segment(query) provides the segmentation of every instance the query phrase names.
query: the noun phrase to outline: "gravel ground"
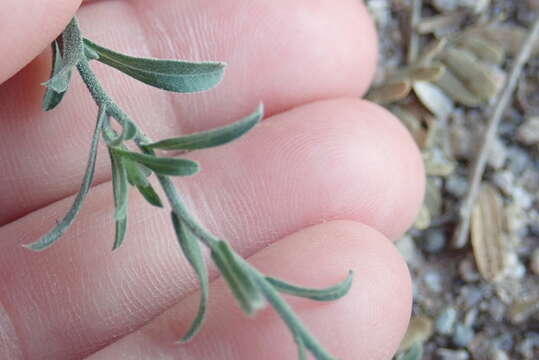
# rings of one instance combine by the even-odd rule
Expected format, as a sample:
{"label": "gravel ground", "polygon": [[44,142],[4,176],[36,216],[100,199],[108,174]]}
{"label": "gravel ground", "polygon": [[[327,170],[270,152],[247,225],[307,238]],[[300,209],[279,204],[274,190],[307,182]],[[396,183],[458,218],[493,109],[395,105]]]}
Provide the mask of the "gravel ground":
{"label": "gravel ground", "polygon": [[[422,343],[423,359],[539,359],[539,91],[539,51],[534,51],[519,78],[517,88],[488,148],[488,158],[479,193],[471,212],[471,231],[461,241],[454,239],[463,200],[468,193],[472,169],[481,150],[488,123],[524,39],[538,15],[539,0],[476,0],[366,0],[380,31],[381,60],[374,86],[369,96],[395,113],[410,130],[423,153],[428,175],[428,188],[424,206],[414,226],[397,244],[408,263],[414,279],[414,305],[411,325],[401,347],[404,353],[414,343]],[[414,19],[414,4],[420,5],[418,15]],[[443,50],[430,51],[442,41]]]}

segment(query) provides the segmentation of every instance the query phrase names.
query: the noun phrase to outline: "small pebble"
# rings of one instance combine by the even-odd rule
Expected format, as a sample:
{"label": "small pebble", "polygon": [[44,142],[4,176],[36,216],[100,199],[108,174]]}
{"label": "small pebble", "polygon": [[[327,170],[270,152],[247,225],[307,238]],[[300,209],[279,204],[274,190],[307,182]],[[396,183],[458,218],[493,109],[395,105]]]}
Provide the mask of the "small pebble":
{"label": "small pebble", "polygon": [[460,323],[456,325],[455,330],[453,336],[453,341],[457,346],[462,347],[466,347],[473,339],[475,335],[475,333],[473,329],[463,324]]}
{"label": "small pebble", "polygon": [[453,175],[448,177],[445,184],[445,188],[447,192],[454,196],[458,198],[463,197],[467,192],[469,188],[469,182],[465,177],[457,175]]}
{"label": "small pebble", "polygon": [[433,271],[429,271],[423,276],[423,280],[426,285],[432,292],[437,293],[441,293],[443,289],[442,284],[442,280],[441,275],[437,272]]}
{"label": "small pebble", "polygon": [[536,356],[539,349],[539,333],[535,333],[529,332],[524,335],[524,339],[516,345],[516,351],[522,355],[526,359],[536,359],[535,354]]}
{"label": "small pebble", "polygon": [[499,138],[495,138],[491,145],[488,156],[488,165],[494,169],[497,170],[501,169],[505,163],[507,159],[508,154],[507,149],[503,143]]}
{"label": "small pebble", "polygon": [[476,268],[474,261],[473,262],[471,258],[466,258],[462,260],[461,260],[458,266],[458,270],[461,278],[465,281],[468,282],[476,282],[476,281],[480,280],[480,275]]}
{"label": "small pebble", "polygon": [[440,360],[467,360],[470,358],[468,352],[467,352],[463,350],[453,350],[441,348],[436,351],[436,354]]}
{"label": "small pebble", "polygon": [[423,248],[429,253],[439,253],[445,246],[446,242],[446,238],[445,234],[441,231],[437,229],[429,229],[425,231],[424,237]]}
{"label": "small pebble", "polygon": [[455,322],[457,318],[457,312],[455,308],[451,307],[448,307],[442,311],[436,319],[435,326],[438,333],[442,334],[447,335],[452,333]]}
{"label": "small pebble", "polygon": [[510,359],[507,353],[501,350],[497,349],[494,349],[492,353],[492,360],[510,360]]}
{"label": "small pebble", "polygon": [[530,145],[539,143],[539,117],[531,117],[526,120],[523,124],[518,127],[517,134],[517,139],[526,145]]}
{"label": "small pebble", "polygon": [[459,293],[460,292],[459,298],[463,301],[465,308],[468,309],[478,305],[478,304],[482,299],[483,295],[482,291],[478,288],[474,286],[464,286],[460,289]]}

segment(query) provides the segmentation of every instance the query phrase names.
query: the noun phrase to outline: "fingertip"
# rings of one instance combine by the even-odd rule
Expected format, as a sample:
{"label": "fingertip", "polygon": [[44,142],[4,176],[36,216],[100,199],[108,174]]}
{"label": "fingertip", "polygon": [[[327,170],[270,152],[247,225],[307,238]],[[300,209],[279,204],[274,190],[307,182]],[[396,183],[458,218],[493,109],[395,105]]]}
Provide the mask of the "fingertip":
{"label": "fingertip", "polygon": [[3,0],[0,16],[0,22],[3,34],[9,34],[9,36],[0,37],[0,57],[1,61],[0,72],[0,84],[9,78],[25,66],[36,57],[58,36],[68,23],[81,3],[81,0],[42,0],[38,1],[22,0]]}

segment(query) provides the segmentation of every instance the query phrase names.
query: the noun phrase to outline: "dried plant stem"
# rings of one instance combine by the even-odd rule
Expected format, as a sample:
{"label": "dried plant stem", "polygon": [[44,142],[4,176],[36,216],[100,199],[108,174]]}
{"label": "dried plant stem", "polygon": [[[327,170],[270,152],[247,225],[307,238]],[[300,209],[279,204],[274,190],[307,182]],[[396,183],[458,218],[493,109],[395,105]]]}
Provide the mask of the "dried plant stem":
{"label": "dried plant stem", "polygon": [[410,36],[408,45],[407,62],[409,64],[413,64],[416,60],[418,56],[419,52],[419,36],[416,28],[421,18],[422,0],[413,0],[410,18]]}
{"label": "dried plant stem", "polygon": [[532,52],[534,44],[539,37],[539,16],[535,22],[520,50],[516,59],[505,87],[490,111],[492,115],[488,121],[487,129],[482,140],[480,149],[472,170],[469,190],[466,196],[463,200],[459,212],[459,221],[453,237],[452,244],[455,248],[462,248],[467,242],[469,232],[471,211],[476,200],[478,191],[486,165],[489,151],[502,117],[512,97],[519,77]]}

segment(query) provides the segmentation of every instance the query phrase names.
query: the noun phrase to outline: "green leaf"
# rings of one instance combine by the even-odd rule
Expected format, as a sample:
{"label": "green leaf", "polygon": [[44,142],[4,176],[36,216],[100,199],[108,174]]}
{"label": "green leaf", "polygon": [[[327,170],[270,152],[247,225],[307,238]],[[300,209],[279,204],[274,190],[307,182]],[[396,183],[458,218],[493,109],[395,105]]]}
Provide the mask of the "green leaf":
{"label": "green leaf", "polygon": [[75,199],[73,204],[63,219],[49,232],[34,243],[23,245],[23,246],[36,251],[44,250],[50,246],[63,235],[72,224],[79,212],[92,183],[95,170],[95,165],[97,156],[97,152],[101,129],[105,117],[100,113],[98,117],[91,144],[89,158],[81,188]]}
{"label": "green leaf", "polygon": [[99,55],[98,61],[115,68],[132,77],[149,85],[165,90],[183,93],[189,93],[207,90],[214,87],[223,79],[225,64],[221,62],[192,62],[133,57],[119,53],[96,44],[87,39],[84,39],[84,44]]}
{"label": "green leaf", "polygon": [[[319,343],[316,339],[305,327],[291,308],[276,290],[272,284],[260,273],[256,272],[253,276],[263,294],[289,328],[295,339],[300,339],[302,344],[314,355],[317,360],[337,360],[327,352]],[[255,272],[254,268],[252,271]]]}
{"label": "green leaf", "polygon": [[198,240],[187,227],[178,217],[175,212],[171,212],[172,219],[178,240],[185,256],[195,271],[199,280],[201,289],[201,294],[199,307],[197,315],[190,328],[180,342],[186,342],[196,335],[201,328],[205,318],[209,291],[209,281],[207,268],[205,264]]}
{"label": "green leaf", "polygon": [[219,146],[230,142],[238,138],[246,133],[254,127],[263,117],[263,105],[259,105],[257,109],[253,113],[237,122],[227,126],[219,128],[184,136],[164,140],[144,146],[154,149],[173,150],[192,150]]}
{"label": "green leaf", "polygon": [[147,187],[149,184],[147,177],[138,164],[133,161],[129,159],[125,158],[124,160],[124,164],[126,168],[127,172],[127,177],[130,184],[136,186]]}
{"label": "green leaf", "polygon": [[289,284],[281,280],[270,277],[266,277],[267,281],[271,284],[278,290],[281,292],[300,297],[308,298],[313,300],[322,301],[330,301],[338,299],[346,295],[351,288],[353,277],[353,271],[349,271],[347,278],[339,284],[323,289],[313,289],[305,288]]}
{"label": "green leaf", "polygon": [[129,119],[125,119],[119,120],[122,126],[122,131],[120,135],[117,135],[116,131],[112,127],[109,120],[109,116],[107,113],[107,118],[104,124],[103,131],[103,137],[106,143],[111,147],[116,147],[120,145],[125,141],[133,139],[137,133],[137,129],[133,122]]}
{"label": "green leaf", "polygon": [[74,17],[68,25],[62,34],[62,47],[63,53],[62,62],[62,66],[55,74],[52,78],[47,81],[44,85],[50,89],[58,93],[62,93],[66,92],[69,85],[70,75],[73,68],[77,66],[80,61],[84,56],[84,49],[82,37],[77,19]]}
{"label": "green leaf", "polygon": [[402,360],[421,360],[423,357],[423,345],[421,342],[417,342],[412,345],[412,346],[408,352],[400,359]]}
{"label": "green leaf", "polygon": [[196,174],[199,170],[199,165],[195,162],[190,160],[173,158],[160,157],[123,150],[117,149],[115,147],[114,152],[121,156],[141,164],[152,170],[158,174],[164,175],[183,176],[188,176]]}
{"label": "green leaf", "polygon": [[115,234],[115,239],[112,250],[114,251],[115,250],[119,248],[123,242],[124,239],[127,231],[127,217],[125,218],[120,220],[116,220],[115,227],[116,225]]}
{"label": "green leaf", "polygon": [[124,164],[124,159],[120,156],[116,155],[115,151],[109,149],[110,159],[111,157],[112,175],[112,181],[114,198],[116,209],[114,218],[117,220],[125,219],[127,215],[128,201],[128,182],[126,166]]}
{"label": "green leaf", "polygon": [[238,261],[243,261],[232,250],[227,243],[220,240],[212,250],[211,255],[214,262],[220,271],[245,313],[251,315],[265,306],[266,302],[258,286],[252,277]]}
{"label": "green leaf", "polygon": [[137,184],[137,188],[139,191],[148,202],[152,205],[158,207],[163,207],[163,204],[159,196],[150,184],[149,183],[146,187],[138,185]]}
{"label": "green leaf", "polygon": [[[63,98],[66,92],[57,92],[47,87],[44,97],[42,107],[44,111],[49,111],[53,109],[59,105]],[[52,63],[51,78],[55,76],[60,71],[63,66],[61,51],[57,41],[53,41],[52,45],[53,59]],[[67,74],[67,80],[69,84],[71,76],[71,70]]]}

